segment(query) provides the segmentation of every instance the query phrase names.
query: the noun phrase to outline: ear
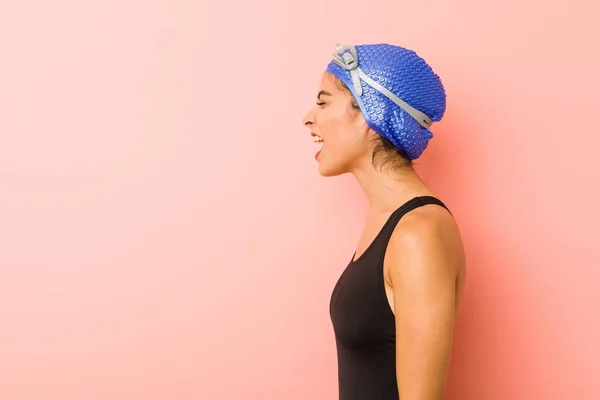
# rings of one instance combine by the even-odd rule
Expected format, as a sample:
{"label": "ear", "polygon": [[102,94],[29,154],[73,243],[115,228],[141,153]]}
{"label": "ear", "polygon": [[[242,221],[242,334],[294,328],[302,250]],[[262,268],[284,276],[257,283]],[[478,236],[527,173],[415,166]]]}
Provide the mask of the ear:
{"label": "ear", "polygon": [[356,111],[355,120],[355,125],[360,133],[360,135],[366,139],[367,139],[374,133],[367,123],[363,115],[360,111]]}
{"label": "ear", "polygon": [[364,119],[361,122],[361,127],[360,129],[361,135],[364,139],[370,143],[371,143],[376,140],[379,136],[367,123]]}
{"label": "ear", "polygon": [[365,127],[363,128],[362,135],[364,139],[368,144],[369,148],[372,148],[377,143],[380,136],[370,127],[365,122]]}

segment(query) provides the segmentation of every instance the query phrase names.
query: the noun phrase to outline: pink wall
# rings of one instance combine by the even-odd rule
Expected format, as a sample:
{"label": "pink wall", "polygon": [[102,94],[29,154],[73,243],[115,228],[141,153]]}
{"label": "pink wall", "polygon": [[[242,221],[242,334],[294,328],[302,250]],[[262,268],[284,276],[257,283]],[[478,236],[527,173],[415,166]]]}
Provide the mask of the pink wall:
{"label": "pink wall", "polygon": [[291,6],[276,1],[26,1],[0,3],[0,400],[133,400],[195,399],[330,400],[337,396],[334,343],[328,315],[329,294],[358,240],[366,204],[351,178],[322,179],[312,158],[316,148],[299,122],[314,98],[319,79],[335,43],[390,42],[417,49],[443,77],[449,96],[448,116],[435,129],[436,137],[418,166],[425,179],[452,208],[463,229],[469,260],[469,281],[458,326],[448,388],[449,400],[599,399],[600,317],[597,289],[599,250],[599,134],[595,120],[600,110],[597,6],[591,1],[443,1],[372,1],[304,1]]}

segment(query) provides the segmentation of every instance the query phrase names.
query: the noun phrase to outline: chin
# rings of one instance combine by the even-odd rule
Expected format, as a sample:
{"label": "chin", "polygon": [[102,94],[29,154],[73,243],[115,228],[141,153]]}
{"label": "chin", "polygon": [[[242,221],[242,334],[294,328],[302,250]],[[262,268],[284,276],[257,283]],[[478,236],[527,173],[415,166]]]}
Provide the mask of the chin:
{"label": "chin", "polygon": [[337,176],[342,175],[348,172],[345,168],[340,168],[340,166],[336,166],[328,165],[324,163],[319,163],[319,174],[325,177],[333,177]]}

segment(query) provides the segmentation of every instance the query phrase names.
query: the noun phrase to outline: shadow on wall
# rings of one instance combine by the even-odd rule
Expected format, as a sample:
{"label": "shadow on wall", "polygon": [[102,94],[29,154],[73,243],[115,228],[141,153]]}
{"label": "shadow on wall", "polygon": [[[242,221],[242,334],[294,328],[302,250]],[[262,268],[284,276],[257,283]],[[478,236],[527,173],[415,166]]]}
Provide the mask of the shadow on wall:
{"label": "shadow on wall", "polygon": [[[497,199],[491,199],[486,191],[486,173],[491,155],[484,152],[485,146],[477,140],[484,134],[466,118],[466,112],[453,110],[441,126],[437,128],[429,149],[415,166],[423,179],[450,208],[460,226],[467,258],[467,282],[456,326],[447,390],[447,400],[486,400],[525,399],[521,391],[527,379],[517,374],[525,369],[519,354],[525,354],[527,334],[525,321],[519,308],[519,291],[514,288],[512,283],[525,268],[511,253],[512,244],[509,237],[504,237],[500,227],[494,226],[494,202],[502,202]],[[463,109],[469,109],[469,104],[462,104]],[[510,367],[518,363],[518,368]]]}

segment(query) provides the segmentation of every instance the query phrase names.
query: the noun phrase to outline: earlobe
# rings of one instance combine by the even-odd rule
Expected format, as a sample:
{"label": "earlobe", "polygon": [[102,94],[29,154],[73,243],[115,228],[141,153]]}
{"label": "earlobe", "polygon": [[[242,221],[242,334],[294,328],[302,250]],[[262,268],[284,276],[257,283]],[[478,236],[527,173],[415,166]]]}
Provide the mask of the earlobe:
{"label": "earlobe", "polygon": [[366,139],[368,143],[369,152],[370,150],[372,157],[378,142],[379,144],[379,137],[380,137],[373,129],[369,127]]}
{"label": "earlobe", "polygon": [[361,112],[358,112],[354,114],[354,118],[356,119],[357,126],[359,126],[360,130],[363,135],[369,135],[370,128]]}
{"label": "earlobe", "polygon": [[360,123],[359,131],[360,133],[361,140],[365,145],[366,147],[370,149],[370,145],[371,141],[375,134],[367,123],[363,120]]}
{"label": "earlobe", "polygon": [[377,133],[368,125],[366,121],[364,123],[364,132],[367,139],[374,139],[377,135]]}

